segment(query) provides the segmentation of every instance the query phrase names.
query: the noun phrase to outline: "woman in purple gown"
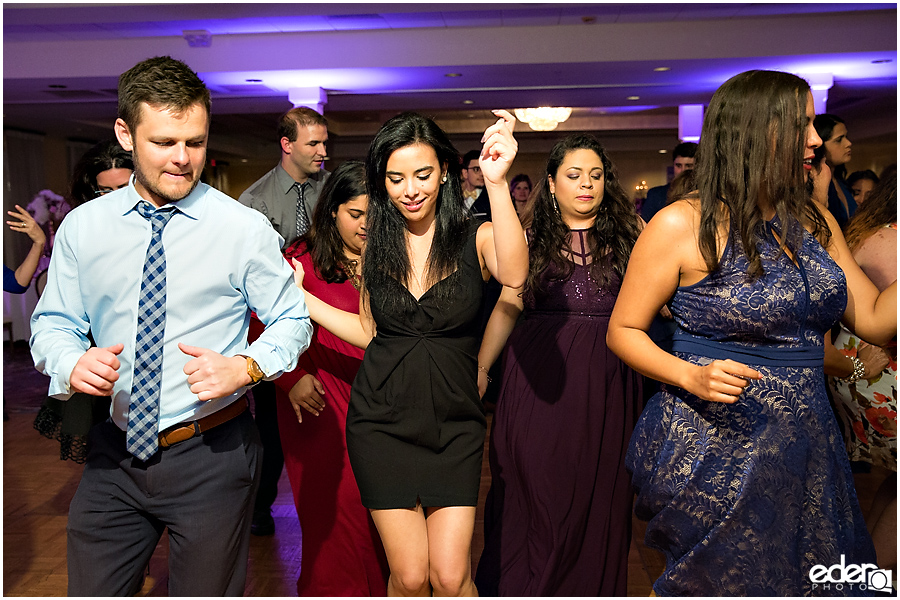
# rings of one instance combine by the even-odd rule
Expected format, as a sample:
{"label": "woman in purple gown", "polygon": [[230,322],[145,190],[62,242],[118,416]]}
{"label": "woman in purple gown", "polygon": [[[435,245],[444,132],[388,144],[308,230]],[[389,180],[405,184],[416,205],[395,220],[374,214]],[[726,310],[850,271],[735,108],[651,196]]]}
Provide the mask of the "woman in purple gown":
{"label": "woman in purple gown", "polygon": [[[839,318],[870,343],[884,343],[896,332],[896,282],[880,294],[855,262],[833,216],[815,206],[806,187],[815,149],[822,143],[813,126],[814,102],[807,82],[793,74],[752,70],[727,80],[713,95],[706,113],[694,172],[696,191],[662,209],[646,227],[635,246],[609,326],[608,345],[631,366],[665,385],[650,399],[634,431],[626,459],[637,493],[635,514],[648,522],[645,544],[664,552],[667,568],[653,586],[656,595],[729,596],[865,595],[865,571],[876,563],[874,549],[862,517],[846,452],[824,387],[823,336]],[[670,354],[656,346],[646,333],[655,313],[668,302],[679,328]]]}
{"label": "woman in purple gown", "polygon": [[[557,143],[550,154],[545,177],[538,185],[529,236],[529,275],[524,289],[505,288],[489,322],[479,356],[479,389],[485,391],[487,372],[506,344],[502,381],[490,441],[491,488],[486,501],[484,550],[475,576],[480,595],[525,596],[625,596],[632,492],[624,465],[625,448],[640,410],[641,378],[607,349],[605,340],[608,321],[625,267],[642,223],[618,181],[616,171],[599,142],[591,136],[575,134]],[[524,318],[514,330],[516,319],[524,311]]]}

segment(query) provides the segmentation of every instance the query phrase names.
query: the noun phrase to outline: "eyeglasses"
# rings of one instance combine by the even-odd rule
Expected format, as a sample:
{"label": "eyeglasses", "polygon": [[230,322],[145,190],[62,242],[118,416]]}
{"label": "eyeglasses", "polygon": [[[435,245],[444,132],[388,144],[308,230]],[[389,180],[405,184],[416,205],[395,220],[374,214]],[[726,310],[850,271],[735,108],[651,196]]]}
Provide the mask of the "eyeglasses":
{"label": "eyeglasses", "polygon": [[467,170],[470,170],[474,172],[475,173],[481,173],[481,169],[480,166],[470,166],[472,167],[467,167]]}
{"label": "eyeglasses", "polygon": [[115,188],[111,188],[107,187],[101,188],[94,191],[94,197],[97,198],[116,190],[121,189],[128,186],[128,182],[122,184]]}

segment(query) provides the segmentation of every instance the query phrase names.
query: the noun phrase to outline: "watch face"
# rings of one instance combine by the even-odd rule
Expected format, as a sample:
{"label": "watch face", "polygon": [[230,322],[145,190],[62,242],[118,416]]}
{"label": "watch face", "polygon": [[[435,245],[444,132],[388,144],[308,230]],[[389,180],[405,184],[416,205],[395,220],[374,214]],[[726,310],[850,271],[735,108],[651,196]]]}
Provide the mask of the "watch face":
{"label": "watch face", "polygon": [[248,373],[254,383],[259,381],[265,377],[264,372],[260,368],[255,360],[250,357],[247,357],[248,369]]}

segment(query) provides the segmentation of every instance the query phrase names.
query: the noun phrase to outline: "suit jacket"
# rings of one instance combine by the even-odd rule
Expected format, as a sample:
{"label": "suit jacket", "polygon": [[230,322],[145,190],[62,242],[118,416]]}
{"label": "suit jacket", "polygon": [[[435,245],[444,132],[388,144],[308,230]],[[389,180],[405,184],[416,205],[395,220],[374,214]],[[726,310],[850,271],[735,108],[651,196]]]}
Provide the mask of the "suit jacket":
{"label": "suit jacket", "polygon": [[488,195],[485,188],[481,188],[481,191],[475,201],[470,208],[471,214],[476,217],[480,217],[488,221],[491,221],[491,209]]}
{"label": "suit jacket", "polygon": [[641,209],[641,216],[647,223],[661,209],[666,206],[666,201],[669,188],[669,183],[663,186],[659,186],[649,189],[645,200]]}

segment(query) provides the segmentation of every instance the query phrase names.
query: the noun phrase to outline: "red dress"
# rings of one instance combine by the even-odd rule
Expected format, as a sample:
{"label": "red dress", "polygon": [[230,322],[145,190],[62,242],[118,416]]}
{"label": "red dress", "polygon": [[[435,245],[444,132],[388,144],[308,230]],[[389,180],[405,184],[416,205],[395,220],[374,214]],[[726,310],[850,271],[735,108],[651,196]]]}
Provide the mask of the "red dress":
{"label": "red dress", "polygon": [[[347,455],[345,428],[351,385],[362,360],[364,351],[341,340],[316,324],[310,348],[300,356],[297,368],[276,380],[278,421],[285,462],[302,531],[301,573],[297,583],[298,596],[386,596],[389,571],[381,540],[367,509],[362,506],[359,492]],[[341,283],[327,283],[320,278],[302,241],[284,249],[285,256],[298,258],[306,271],[304,286],[310,293],[337,308],[359,314],[359,293],[349,280]],[[324,386],[326,407],[318,417],[305,411],[300,424],[288,399],[289,389],[307,373],[313,374]]]}

